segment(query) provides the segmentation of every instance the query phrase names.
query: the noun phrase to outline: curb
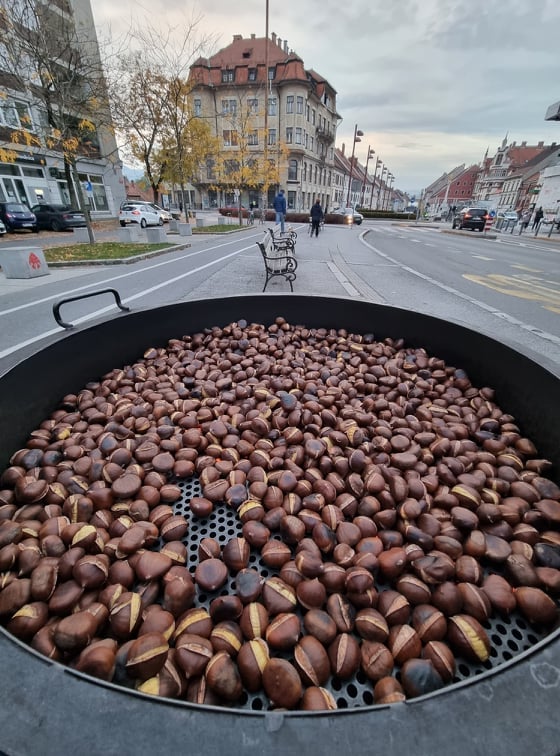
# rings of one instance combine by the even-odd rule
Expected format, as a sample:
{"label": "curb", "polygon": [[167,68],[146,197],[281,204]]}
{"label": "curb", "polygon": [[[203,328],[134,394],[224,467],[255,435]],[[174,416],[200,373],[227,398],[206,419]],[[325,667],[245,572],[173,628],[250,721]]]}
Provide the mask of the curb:
{"label": "curb", "polygon": [[498,238],[499,235],[490,233],[490,234],[484,232],[476,234],[474,232],[460,230],[446,229],[440,229],[440,232],[453,235],[459,235],[465,237],[487,239],[494,240]]}
{"label": "curb", "polygon": [[123,264],[132,264],[136,262],[154,257],[175,251],[180,251],[191,247],[191,243],[185,243],[166,248],[124,258],[99,260],[87,260],[56,262],[46,262],[49,268],[85,267],[98,266],[105,266]]}

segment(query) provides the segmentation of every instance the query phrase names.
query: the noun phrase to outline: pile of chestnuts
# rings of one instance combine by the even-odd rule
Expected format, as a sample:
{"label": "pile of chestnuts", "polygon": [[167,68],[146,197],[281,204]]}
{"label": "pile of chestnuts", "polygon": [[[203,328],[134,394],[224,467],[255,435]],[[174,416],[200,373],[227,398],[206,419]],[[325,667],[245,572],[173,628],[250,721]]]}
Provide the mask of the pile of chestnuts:
{"label": "pile of chestnuts", "polygon": [[[455,681],[458,660],[488,665],[493,646],[487,631],[489,618],[519,612],[530,625],[550,631],[557,621],[560,590],[560,487],[546,475],[551,465],[495,401],[493,389],[473,386],[464,371],[399,340],[293,325],[278,317],[270,327],[242,321],[169,341],[166,347],[148,349],[139,361],[113,371],[63,399],[57,409],[31,435],[0,476],[0,623],[39,653],[96,678],[127,685],[145,693],[197,703],[240,706],[250,693],[262,692],[270,709],[326,710],[338,707],[326,683],[362,675],[371,685],[373,703],[393,703],[434,691]],[[222,508],[234,511],[241,531],[222,544],[210,536],[189,543],[189,528]],[[197,478],[201,494],[191,497],[188,515],[176,513],[182,481]],[[249,561],[255,552],[267,569],[265,575]],[[188,560],[193,547],[197,565]]]}

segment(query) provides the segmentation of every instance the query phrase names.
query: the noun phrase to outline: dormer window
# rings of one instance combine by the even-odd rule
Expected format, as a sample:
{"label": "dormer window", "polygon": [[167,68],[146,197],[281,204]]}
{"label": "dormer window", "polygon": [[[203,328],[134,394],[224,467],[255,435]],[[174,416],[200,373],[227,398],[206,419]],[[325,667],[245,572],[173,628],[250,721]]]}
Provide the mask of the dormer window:
{"label": "dormer window", "polygon": [[225,69],[227,70],[222,70],[222,83],[229,83],[234,81],[234,70],[232,69]]}
{"label": "dormer window", "polygon": [[255,68],[249,68],[248,71],[248,80],[251,81],[256,81],[257,77],[257,69]]}
{"label": "dormer window", "polygon": [[272,66],[268,68],[268,79],[269,81],[274,80],[275,76],[275,66]]}

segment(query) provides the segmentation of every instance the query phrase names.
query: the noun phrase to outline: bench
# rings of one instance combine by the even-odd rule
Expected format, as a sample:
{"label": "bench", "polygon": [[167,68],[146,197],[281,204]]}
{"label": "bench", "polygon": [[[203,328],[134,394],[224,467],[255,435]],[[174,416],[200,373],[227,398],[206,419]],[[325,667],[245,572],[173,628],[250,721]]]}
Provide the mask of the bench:
{"label": "bench", "polygon": [[266,279],[263,292],[266,290],[269,281],[275,277],[280,276],[289,282],[291,291],[293,292],[293,282],[296,278],[297,262],[294,253],[295,245],[287,246],[276,245],[274,241],[274,237],[266,233],[262,242],[256,242],[262,255],[265,266]]}
{"label": "bench", "polygon": [[269,233],[275,249],[291,249],[295,255],[295,246],[297,238],[296,232],[292,230],[287,231],[283,233],[281,232],[275,233],[274,229],[268,228]]}

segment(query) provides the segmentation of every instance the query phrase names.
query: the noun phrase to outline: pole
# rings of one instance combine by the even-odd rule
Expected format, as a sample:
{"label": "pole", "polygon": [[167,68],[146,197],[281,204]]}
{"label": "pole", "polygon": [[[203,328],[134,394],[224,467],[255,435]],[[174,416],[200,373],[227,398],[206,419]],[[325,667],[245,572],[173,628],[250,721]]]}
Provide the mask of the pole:
{"label": "pole", "polygon": [[360,206],[363,207],[364,205],[365,188],[366,186],[368,167],[370,158],[376,153],[368,145],[368,152],[366,162],[364,177],[362,188]]}
{"label": "pole", "polygon": [[347,196],[347,201],[346,206],[349,207],[350,205],[350,198],[352,182],[353,164],[354,157],[355,151],[355,144],[361,141],[360,138],[363,134],[362,130],[358,130],[358,126],[356,123],[354,132],[352,152],[350,163],[349,184]]}
{"label": "pole", "polygon": [[[373,201],[373,195],[375,190],[375,186],[377,175],[377,171],[379,166],[382,165],[382,161],[378,158],[377,158],[374,175],[372,190],[370,198],[370,209],[372,209]],[[377,208],[377,196],[376,198],[376,210]]]}
{"label": "pole", "polygon": [[[383,177],[385,173],[385,172],[389,172],[386,166],[383,166],[382,173],[381,171],[380,178],[380,183],[383,184]],[[379,196],[381,193],[381,185],[380,187],[377,194],[376,209],[379,209]],[[381,210],[383,210],[383,202],[381,205]],[[384,186],[383,188],[383,198],[384,196]]]}
{"label": "pole", "polygon": [[261,215],[265,220],[268,202],[269,171],[268,154],[268,87],[269,83],[268,74],[268,63],[269,59],[268,46],[269,24],[269,0],[266,0],[265,17],[265,95],[264,99],[265,103],[264,118],[264,151],[263,155],[264,159],[263,172],[264,176]]}

